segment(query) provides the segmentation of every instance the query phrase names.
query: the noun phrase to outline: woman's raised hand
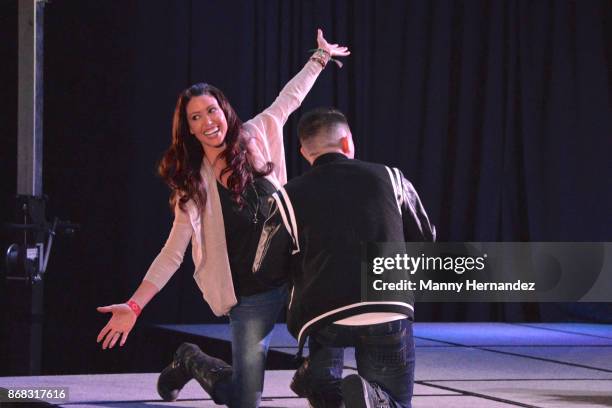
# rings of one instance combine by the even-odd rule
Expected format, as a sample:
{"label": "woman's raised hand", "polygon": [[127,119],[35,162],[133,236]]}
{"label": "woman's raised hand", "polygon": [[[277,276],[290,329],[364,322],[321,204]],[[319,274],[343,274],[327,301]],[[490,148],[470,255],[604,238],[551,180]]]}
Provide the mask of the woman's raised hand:
{"label": "woman's raised hand", "polygon": [[332,58],[336,56],[340,56],[342,57],[350,55],[350,52],[347,47],[343,46],[339,46],[338,44],[329,44],[325,38],[324,38],[322,30],[318,28],[317,33],[317,42],[318,48],[322,49],[328,52]]}
{"label": "woman's raised hand", "polygon": [[125,303],[123,304],[116,304],[97,308],[97,311],[101,313],[112,313],[112,316],[107,324],[99,333],[97,339],[97,343],[103,342],[102,349],[113,348],[121,337],[120,346],[124,345],[130,332],[136,323],[137,316],[133,310]]}

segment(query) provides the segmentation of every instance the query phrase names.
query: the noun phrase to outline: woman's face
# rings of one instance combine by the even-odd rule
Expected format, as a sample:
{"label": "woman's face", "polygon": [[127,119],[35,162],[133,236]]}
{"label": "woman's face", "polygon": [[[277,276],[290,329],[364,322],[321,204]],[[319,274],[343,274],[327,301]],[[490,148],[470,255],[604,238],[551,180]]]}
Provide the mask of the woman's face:
{"label": "woman's face", "polygon": [[191,133],[198,139],[204,148],[209,147],[217,148],[222,147],[226,136],[227,128],[227,121],[224,112],[220,107],[217,100],[214,96],[206,94],[192,97],[187,104],[186,109],[187,119]]}

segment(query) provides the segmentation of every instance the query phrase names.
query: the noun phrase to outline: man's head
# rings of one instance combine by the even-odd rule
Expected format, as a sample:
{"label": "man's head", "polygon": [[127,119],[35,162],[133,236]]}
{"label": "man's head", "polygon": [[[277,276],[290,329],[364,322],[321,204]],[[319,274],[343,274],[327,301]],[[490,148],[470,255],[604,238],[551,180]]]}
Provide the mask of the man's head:
{"label": "man's head", "polygon": [[323,154],[334,152],[341,153],[352,159],[354,156],[354,146],[350,129],[346,117],[339,111],[333,108],[317,108],[303,115],[298,124],[298,135],[301,145],[300,152],[311,165],[317,157]]}

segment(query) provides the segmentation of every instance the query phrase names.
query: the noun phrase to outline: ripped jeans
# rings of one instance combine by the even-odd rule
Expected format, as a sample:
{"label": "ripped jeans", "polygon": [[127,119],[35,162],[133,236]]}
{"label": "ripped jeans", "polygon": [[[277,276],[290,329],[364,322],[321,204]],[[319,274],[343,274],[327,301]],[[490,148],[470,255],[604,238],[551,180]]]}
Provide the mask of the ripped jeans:
{"label": "ripped jeans", "polygon": [[308,379],[309,387],[325,401],[338,401],[341,396],[340,386],[343,368],[345,347],[355,347],[356,364],[359,375],[382,390],[388,397],[392,407],[410,408],[413,391],[415,359],[415,349],[411,320],[403,319],[390,322],[364,326],[350,326],[331,324],[309,336],[309,356]]}

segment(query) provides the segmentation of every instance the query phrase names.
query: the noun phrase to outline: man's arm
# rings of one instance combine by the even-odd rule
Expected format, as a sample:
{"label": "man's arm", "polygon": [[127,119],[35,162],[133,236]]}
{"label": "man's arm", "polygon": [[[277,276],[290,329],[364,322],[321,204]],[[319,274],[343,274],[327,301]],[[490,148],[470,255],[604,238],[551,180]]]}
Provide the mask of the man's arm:
{"label": "man's arm", "polygon": [[404,237],[406,242],[415,241],[436,241],[436,231],[435,226],[431,224],[417,192],[411,182],[401,175],[402,189],[402,216],[404,228]]}

